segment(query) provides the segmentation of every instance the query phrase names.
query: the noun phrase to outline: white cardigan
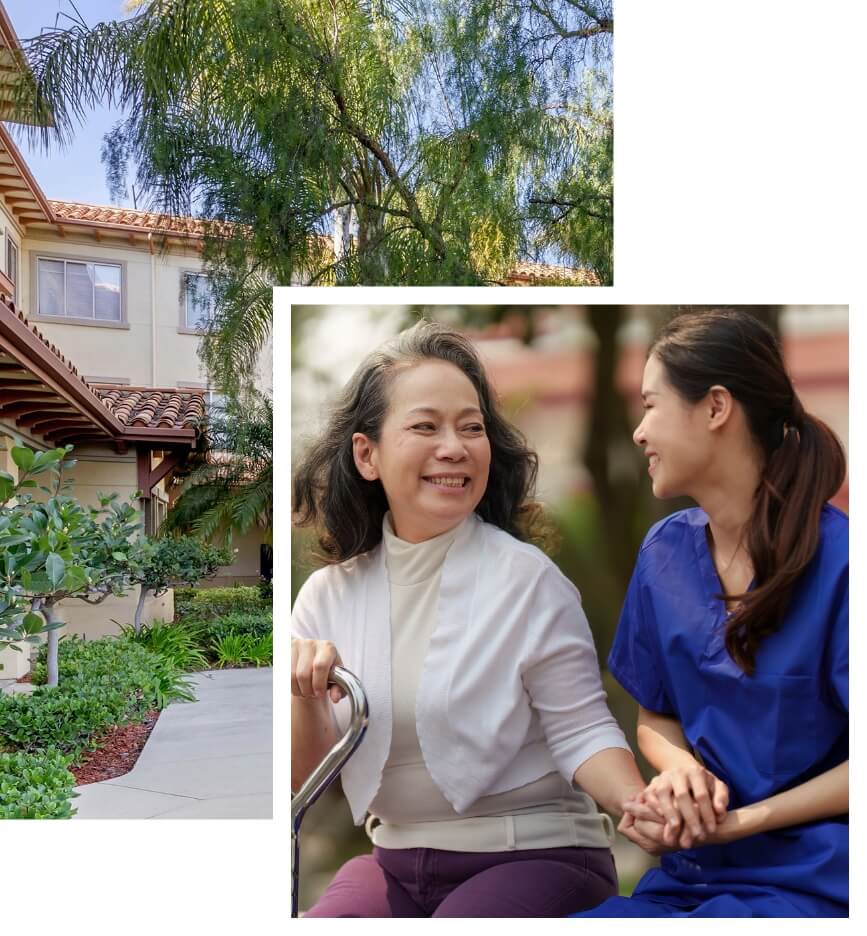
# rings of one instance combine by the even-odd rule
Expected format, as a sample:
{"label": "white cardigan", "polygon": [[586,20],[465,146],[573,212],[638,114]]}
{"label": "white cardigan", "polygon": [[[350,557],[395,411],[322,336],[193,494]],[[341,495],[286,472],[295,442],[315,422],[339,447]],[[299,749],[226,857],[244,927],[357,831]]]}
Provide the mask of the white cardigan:
{"label": "white cardigan", "polygon": [[[480,797],[520,787],[556,770],[571,783],[575,770],[596,752],[613,747],[630,749],[606,702],[592,636],[575,587],[542,552],[473,515],[464,521],[445,559],[440,587],[439,616],[425,659],[415,708],[420,747],[432,779],[459,814]],[[359,677],[368,697],[371,718],[365,740],[342,771],[342,782],[356,825],[360,825],[378,790],[390,747],[392,725],[389,590],[384,551],[381,543],[367,553],[315,571],[301,588],[292,611],[293,636],[333,641],[345,666]],[[344,699],[335,707],[339,729],[348,726],[349,702]]]}

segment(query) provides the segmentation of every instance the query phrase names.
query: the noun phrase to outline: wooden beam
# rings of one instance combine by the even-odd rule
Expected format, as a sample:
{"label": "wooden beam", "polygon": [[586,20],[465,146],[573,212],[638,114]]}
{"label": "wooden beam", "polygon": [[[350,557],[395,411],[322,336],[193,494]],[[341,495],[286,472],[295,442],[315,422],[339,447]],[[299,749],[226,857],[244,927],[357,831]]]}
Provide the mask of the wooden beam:
{"label": "wooden beam", "polygon": [[167,451],[158,465],[151,467],[151,460],[152,450],[138,447],[137,452],[137,468],[138,486],[144,497],[148,498],[152,496],[153,488],[171,472],[182,464],[186,459],[186,455],[177,451]]}
{"label": "wooden beam", "polygon": [[85,420],[79,419],[74,419],[42,418],[41,420],[32,424],[31,431],[49,438],[58,430],[70,428],[76,429],[80,428],[92,430],[92,424]]}
{"label": "wooden beam", "polygon": [[19,391],[8,389],[0,390],[0,409],[7,404],[29,401],[36,403],[47,401],[57,396],[53,391],[47,390],[44,392],[33,390],[23,390]]}
{"label": "wooden beam", "polygon": [[23,404],[13,404],[4,410],[4,415],[14,415],[14,413],[22,413],[16,419],[16,425],[28,427],[50,416],[54,418],[61,418],[74,415],[79,415],[73,407],[56,404],[47,404],[45,408],[40,407],[35,411],[32,404],[27,403]]}

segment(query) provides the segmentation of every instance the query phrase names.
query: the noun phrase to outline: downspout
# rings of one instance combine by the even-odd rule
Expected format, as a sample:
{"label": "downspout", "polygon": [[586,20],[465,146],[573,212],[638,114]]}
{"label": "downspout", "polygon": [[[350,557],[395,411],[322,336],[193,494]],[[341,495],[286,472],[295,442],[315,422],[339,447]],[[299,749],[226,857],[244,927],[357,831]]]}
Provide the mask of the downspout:
{"label": "downspout", "polygon": [[150,255],[151,281],[151,327],[152,349],[151,360],[152,364],[151,373],[151,387],[158,386],[157,379],[157,336],[156,313],[156,267],[153,243],[153,233],[149,232],[147,237]]}

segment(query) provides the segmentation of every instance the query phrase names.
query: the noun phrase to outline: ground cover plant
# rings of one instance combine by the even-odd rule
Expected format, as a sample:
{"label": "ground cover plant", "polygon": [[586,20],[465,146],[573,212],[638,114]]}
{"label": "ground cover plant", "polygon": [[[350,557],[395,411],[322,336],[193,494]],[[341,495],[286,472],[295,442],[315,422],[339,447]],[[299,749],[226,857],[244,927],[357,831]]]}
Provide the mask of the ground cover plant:
{"label": "ground cover plant", "polygon": [[31,678],[37,688],[30,694],[0,695],[0,818],[69,818],[74,812],[69,802],[75,779],[68,769],[86,751],[94,748],[100,736],[112,726],[140,722],[149,711],[162,709],[174,701],[194,701],[188,681],[170,658],[121,636],[87,642],[74,636],[59,640],[58,663],[61,682],[57,687],[47,686],[47,647],[41,647]]}

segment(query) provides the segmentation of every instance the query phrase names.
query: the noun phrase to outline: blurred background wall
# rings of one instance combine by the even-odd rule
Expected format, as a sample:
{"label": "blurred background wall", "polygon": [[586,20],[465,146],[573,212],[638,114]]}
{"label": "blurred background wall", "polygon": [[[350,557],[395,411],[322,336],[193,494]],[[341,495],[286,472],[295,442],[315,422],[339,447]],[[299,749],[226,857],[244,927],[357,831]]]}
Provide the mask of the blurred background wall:
{"label": "blurred background wall", "polygon": [[[335,306],[295,307],[292,313],[292,461],[302,453],[306,440],[317,433],[336,395],[368,352],[421,316],[455,325],[475,341],[506,414],[523,432],[541,459],[537,492],[559,532],[559,546],[552,557],[579,589],[594,635],[611,708],[635,748],[636,703],[606,672],[605,661],[614,635],[621,604],[641,540],[652,522],[692,502],[654,500],[646,477],[646,461],[630,438],[641,417],[640,385],[648,345],[657,329],[674,314],[713,306],[595,306],[573,305],[339,307]],[[806,409],[828,422],[848,449],[848,314],[846,306],[745,306],[779,334],[792,379]],[[341,863],[371,848],[363,830],[354,827],[338,784],[307,815],[301,837],[301,909],[309,908]],[[615,848],[622,893],[628,893],[653,859],[619,835]],[[292,599],[312,568],[309,532],[292,532]],[[832,502],[848,513],[848,478]],[[647,779],[652,775],[648,766],[640,761]]]}

